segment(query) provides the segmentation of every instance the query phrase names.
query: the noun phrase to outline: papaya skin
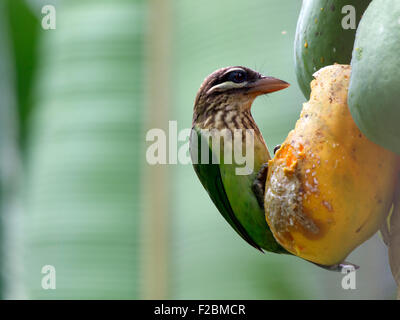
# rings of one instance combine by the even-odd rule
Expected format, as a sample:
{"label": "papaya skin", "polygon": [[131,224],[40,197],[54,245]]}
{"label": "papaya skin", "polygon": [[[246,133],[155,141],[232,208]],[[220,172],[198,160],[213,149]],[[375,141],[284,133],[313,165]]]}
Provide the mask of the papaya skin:
{"label": "papaya skin", "polygon": [[355,122],[364,134],[372,141],[400,155],[400,127],[398,123],[400,116],[400,61],[398,53],[400,52],[400,2],[395,0],[374,0],[365,13],[357,31],[351,64],[352,68],[352,75],[349,88],[349,96],[348,100],[349,108]]}
{"label": "papaya skin", "polygon": [[290,133],[273,158],[268,163],[268,174],[266,183],[264,203],[267,222],[277,241],[288,251],[304,259],[327,266],[342,262],[351,251],[372,236],[378,229],[390,210],[400,165],[399,156],[373,143],[364,136],[353,121],[347,105],[347,94],[351,70],[349,65],[334,65],[323,68],[314,75],[316,79],[311,82],[311,96],[309,101],[303,105],[303,109],[294,129]]}
{"label": "papaya skin", "polygon": [[299,85],[304,95],[308,99],[310,96],[310,83],[313,79],[313,74],[321,68],[336,63],[349,64],[352,57],[352,52],[356,31],[355,29],[344,29],[342,25],[342,21],[347,15],[341,12],[344,7],[349,5],[355,8],[356,22],[356,26],[360,21],[363,13],[372,0],[304,0],[302,6],[297,23],[294,47],[295,69]]}

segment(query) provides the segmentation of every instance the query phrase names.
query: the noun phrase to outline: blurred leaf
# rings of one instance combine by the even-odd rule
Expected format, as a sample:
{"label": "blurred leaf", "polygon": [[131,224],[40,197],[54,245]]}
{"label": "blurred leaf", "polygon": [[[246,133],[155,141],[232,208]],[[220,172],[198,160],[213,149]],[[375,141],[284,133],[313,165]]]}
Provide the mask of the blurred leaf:
{"label": "blurred leaf", "polygon": [[36,67],[36,47],[38,39],[38,34],[40,23],[31,11],[24,0],[6,0],[6,6],[9,19],[9,27],[11,41],[12,41],[14,65],[15,65],[17,98],[19,122],[19,143],[24,149],[27,132],[27,120],[31,111],[32,105],[31,97],[32,83]]}
{"label": "blurred leaf", "polygon": [[18,193],[17,190],[17,180],[19,172],[19,157],[17,125],[16,94],[14,84],[15,76],[12,58],[11,41],[9,32],[10,30],[8,23],[9,17],[4,1],[0,5],[0,74],[2,75],[0,79],[0,191],[0,242],[1,246],[0,255],[0,298],[5,298],[16,297],[16,288],[20,284],[21,256],[20,246],[21,242],[20,235],[16,223],[20,217],[16,209]]}
{"label": "blurred leaf", "polygon": [[41,11],[43,7],[44,6],[48,5],[52,5],[56,7],[63,1],[66,1],[64,0],[23,0],[25,1],[30,5],[34,14],[35,15],[39,18],[43,17]]}
{"label": "blurred leaf", "polygon": [[[139,270],[140,254],[139,231],[141,208],[140,198],[141,192],[142,140],[143,106],[144,20],[146,13],[143,1],[62,1],[57,6],[57,30],[42,31],[43,41],[40,46],[37,86],[35,93],[35,109],[30,136],[28,198],[30,213],[27,233],[28,270],[27,278],[31,298],[70,298],[74,299],[117,298],[139,298]],[[41,286],[42,277],[41,270],[44,265],[53,265],[56,270],[56,290],[43,290]]]}

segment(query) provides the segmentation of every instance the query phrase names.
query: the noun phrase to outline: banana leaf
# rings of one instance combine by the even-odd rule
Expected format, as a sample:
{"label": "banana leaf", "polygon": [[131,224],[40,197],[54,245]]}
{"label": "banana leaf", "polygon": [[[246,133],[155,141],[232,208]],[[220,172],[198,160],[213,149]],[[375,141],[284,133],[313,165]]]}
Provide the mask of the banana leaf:
{"label": "banana leaf", "polygon": [[[140,285],[140,237],[142,142],[144,75],[144,27],[146,8],[144,1],[122,1],[57,1],[57,30],[42,30],[38,56],[39,60],[34,92],[34,109],[30,121],[28,163],[27,199],[29,211],[27,226],[27,269],[26,280],[29,298],[46,299],[134,299],[139,297]],[[45,265],[55,269],[55,289],[43,286],[42,280],[47,276]]]}
{"label": "banana leaf", "polygon": [[20,170],[20,156],[18,142],[18,122],[17,101],[15,81],[15,72],[12,45],[12,38],[9,33],[10,27],[8,23],[10,18],[5,1],[0,4],[0,74],[2,75],[0,79],[0,134],[0,299],[11,298],[15,298],[23,296],[21,276],[23,262],[21,254],[22,253],[21,224],[21,211],[20,194],[18,191],[18,186]]}

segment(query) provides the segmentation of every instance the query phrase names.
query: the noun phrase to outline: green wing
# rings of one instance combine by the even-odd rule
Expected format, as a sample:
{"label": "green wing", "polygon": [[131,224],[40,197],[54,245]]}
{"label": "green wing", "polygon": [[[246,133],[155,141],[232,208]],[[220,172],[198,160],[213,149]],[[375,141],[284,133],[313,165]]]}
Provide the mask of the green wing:
{"label": "green wing", "polygon": [[197,139],[198,142],[196,150],[192,150],[193,145],[191,141],[191,153],[194,169],[199,179],[217,208],[225,219],[240,236],[253,247],[263,252],[261,248],[251,237],[241,224],[235,215],[230,204],[222,179],[219,164],[212,164],[212,150],[209,149],[209,164],[202,164],[196,159],[201,159],[201,147],[202,139],[206,139],[194,128],[191,139]]}

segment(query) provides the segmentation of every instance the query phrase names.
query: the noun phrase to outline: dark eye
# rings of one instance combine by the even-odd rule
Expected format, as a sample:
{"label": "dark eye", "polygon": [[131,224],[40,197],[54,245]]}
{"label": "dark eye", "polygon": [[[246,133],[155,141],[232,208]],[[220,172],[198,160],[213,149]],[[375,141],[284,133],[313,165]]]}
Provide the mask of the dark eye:
{"label": "dark eye", "polygon": [[231,81],[235,83],[239,83],[243,82],[247,80],[247,75],[244,71],[236,70],[237,71],[233,71],[229,73],[228,72],[227,79],[229,81]]}

